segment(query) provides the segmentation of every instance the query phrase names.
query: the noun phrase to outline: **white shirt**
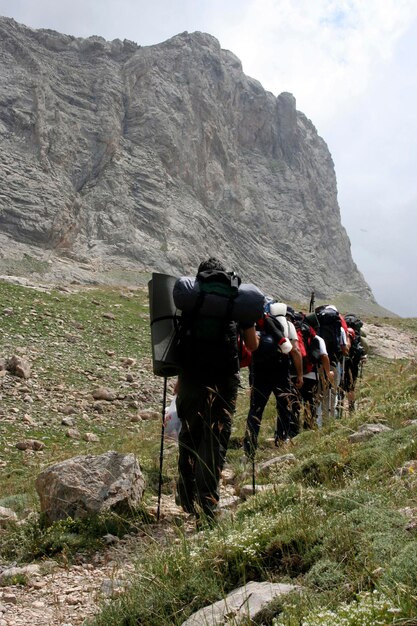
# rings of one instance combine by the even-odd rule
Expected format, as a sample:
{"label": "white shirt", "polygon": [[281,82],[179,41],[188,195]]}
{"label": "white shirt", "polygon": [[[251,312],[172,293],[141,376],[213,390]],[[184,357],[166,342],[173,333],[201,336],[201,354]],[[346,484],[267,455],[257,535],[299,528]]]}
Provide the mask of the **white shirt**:
{"label": "white shirt", "polygon": [[[315,339],[317,344],[318,342],[319,350],[319,354],[320,358],[323,355],[328,355],[326,345],[324,339],[318,335],[316,335],[313,340],[314,341]],[[317,372],[313,370],[313,371],[303,375],[303,378],[311,379],[316,380],[317,378]]]}
{"label": "white shirt", "polygon": [[298,339],[298,337],[296,329],[293,323],[289,320],[287,320],[288,328],[288,339],[290,339],[292,341],[297,341]]}

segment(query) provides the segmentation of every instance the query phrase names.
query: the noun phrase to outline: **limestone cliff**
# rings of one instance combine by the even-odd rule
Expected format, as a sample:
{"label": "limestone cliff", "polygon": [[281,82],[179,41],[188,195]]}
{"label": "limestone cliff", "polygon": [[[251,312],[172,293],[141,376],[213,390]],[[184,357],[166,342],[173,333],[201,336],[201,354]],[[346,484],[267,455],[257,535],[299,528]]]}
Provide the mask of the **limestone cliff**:
{"label": "limestone cliff", "polygon": [[344,291],[372,301],[372,293],[351,258],[349,238],[341,224],[334,165],[325,142],[319,137],[313,124],[296,109],[295,97],[285,92],[276,97],[243,73],[240,61],[207,33],[183,33],[155,46],[141,47],[127,40],[108,42],[99,37],[81,39],[47,30],[32,30],[6,18],[0,18],[0,232],[5,256],[7,240],[95,266],[115,266],[178,273],[193,272],[201,259],[211,254],[221,257],[247,281],[252,281],[268,292],[287,298],[305,297],[313,286],[320,298]]}

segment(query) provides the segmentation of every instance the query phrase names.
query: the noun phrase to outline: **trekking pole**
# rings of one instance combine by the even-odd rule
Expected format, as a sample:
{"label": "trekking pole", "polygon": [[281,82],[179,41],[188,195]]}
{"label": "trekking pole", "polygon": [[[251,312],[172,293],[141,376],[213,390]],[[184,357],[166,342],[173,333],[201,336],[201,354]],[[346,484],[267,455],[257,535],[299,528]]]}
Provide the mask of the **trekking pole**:
{"label": "trekking pole", "polygon": [[255,479],[255,456],[253,453],[252,460],[252,483],[253,495],[255,495],[256,488]]}
{"label": "trekking pole", "polygon": [[342,358],[341,370],[340,381],[339,390],[340,400],[339,417],[342,418],[343,414],[344,392],[344,381],[346,362],[346,358],[344,355]]}
{"label": "trekking pole", "polygon": [[166,397],[167,395],[167,377],[164,377],[163,403],[162,404],[162,420],[161,435],[160,446],[159,469],[159,475],[158,494],[157,517],[158,522],[160,518],[160,510],[162,490],[162,479],[163,459],[164,445],[165,423]]}
{"label": "trekking pole", "polygon": [[329,380],[328,383],[328,414],[329,418],[332,417],[333,417],[332,412],[331,405],[332,407],[332,386]]}
{"label": "trekking pole", "polygon": [[315,293],[316,292],[312,291],[309,305],[309,311],[310,313],[314,311],[315,303]]}

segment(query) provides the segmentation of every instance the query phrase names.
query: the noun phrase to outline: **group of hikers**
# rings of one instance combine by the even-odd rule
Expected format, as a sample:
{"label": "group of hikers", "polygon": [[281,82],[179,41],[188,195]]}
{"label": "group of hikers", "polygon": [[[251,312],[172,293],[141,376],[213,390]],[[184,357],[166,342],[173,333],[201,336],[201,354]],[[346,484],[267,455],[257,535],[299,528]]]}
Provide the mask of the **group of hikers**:
{"label": "group of hikers", "polygon": [[219,496],[219,480],[225,462],[240,381],[239,372],[242,367],[249,367],[250,401],[243,446],[246,459],[254,461],[264,410],[272,393],[276,402],[275,444],[279,446],[298,434],[303,429],[321,427],[330,417],[341,417],[346,399],[348,412],[355,411],[355,387],[367,352],[360,319],[354,314],[341,315],[333,305],[314,307],[314,294],[307,313],[295,311],[291,306],[264,295],[254,285],[243,285],[235,273],[228,271],[218,259],[212,257],[200,264],[195,278],[183,277],[177,280],[173,294],[175,304],[181,312],[176,344],[179,372],[176,387],[176,407],[181,426],[178,439],[179,447],[177,491],[177,501],[185,511],[196,516],[197,524],[215,519]]}

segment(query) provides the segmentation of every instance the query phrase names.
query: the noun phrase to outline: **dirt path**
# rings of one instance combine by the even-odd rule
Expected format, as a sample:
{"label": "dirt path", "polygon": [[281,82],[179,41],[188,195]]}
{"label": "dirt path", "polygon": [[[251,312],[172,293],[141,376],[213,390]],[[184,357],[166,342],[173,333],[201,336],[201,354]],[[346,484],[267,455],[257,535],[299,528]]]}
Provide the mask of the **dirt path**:
{"label": "dirt path", "polygon": [[19,585],[0,588],[0,626],[78,626],[98,612],[103,602],[123,592],[134,569],[133,559],[138,557],[140,550],[138,544],[156,540],[162,544],[168,540],[175,540],[175,531],[174,518],[183,522],[186,534],[194,532],[195,523],[178,508],[171,497],[165,495],[162,500],[160,523],[151,525],[147,530],[118,541],[93,557],[66,567],[53,562],[44,563],[39,572],[31,575],[29,584],[25,586]]}

